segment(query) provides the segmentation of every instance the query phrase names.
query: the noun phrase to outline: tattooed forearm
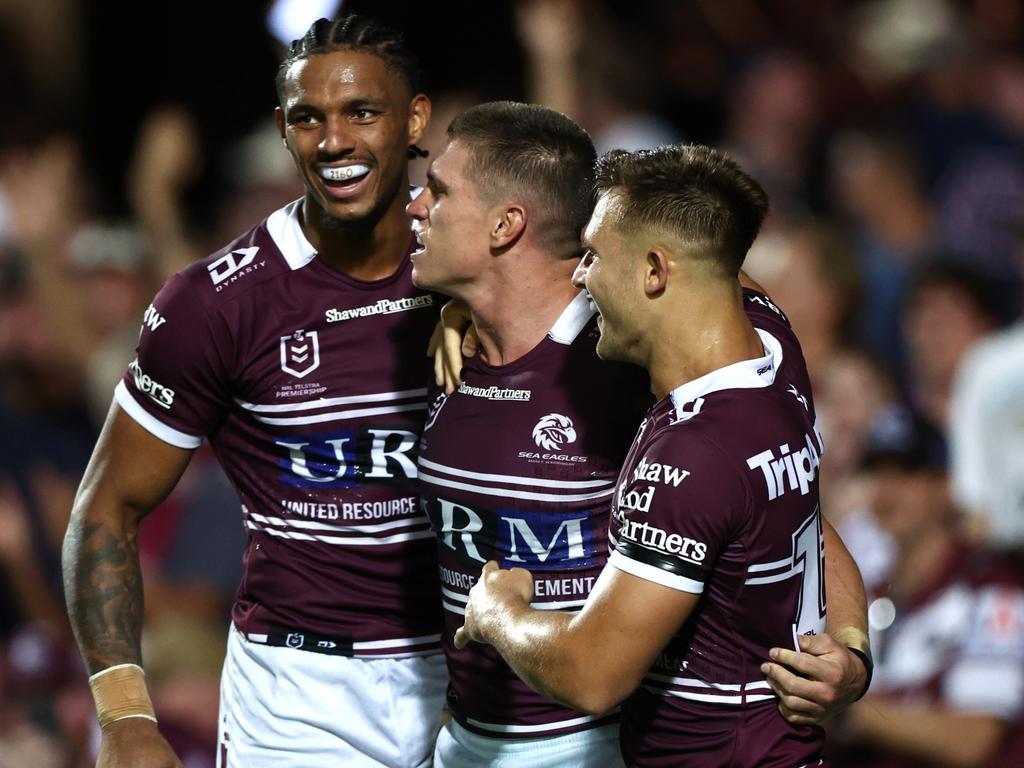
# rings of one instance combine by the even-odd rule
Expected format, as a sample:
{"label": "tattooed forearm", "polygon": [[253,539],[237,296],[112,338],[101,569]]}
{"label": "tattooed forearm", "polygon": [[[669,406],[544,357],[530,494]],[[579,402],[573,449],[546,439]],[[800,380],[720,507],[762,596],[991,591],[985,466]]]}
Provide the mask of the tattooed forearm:
{"label": "tattooed forearm", "polygon": [[119,663],[140,663],[140,639],[143,617],[143,591],[138,551],[136,531],[112,527],[108,524],[91,522],[75,514],[70,522],[63,549],[63,576],[69,615],[83,658],[90,674]]}

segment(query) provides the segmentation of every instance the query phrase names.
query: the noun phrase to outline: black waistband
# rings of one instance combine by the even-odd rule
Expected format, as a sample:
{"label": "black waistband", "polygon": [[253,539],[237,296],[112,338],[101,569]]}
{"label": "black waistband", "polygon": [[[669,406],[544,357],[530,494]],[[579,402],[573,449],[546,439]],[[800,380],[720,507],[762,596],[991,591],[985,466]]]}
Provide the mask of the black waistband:
{"label": "black waistband", "polygon": [[350,634],[336,635],[324,635],[305,630],[288,628],[278,625],[273,625],[267,635],[266,645],[291,648],[321,654],[350,657],[354,656],[353,639]]}

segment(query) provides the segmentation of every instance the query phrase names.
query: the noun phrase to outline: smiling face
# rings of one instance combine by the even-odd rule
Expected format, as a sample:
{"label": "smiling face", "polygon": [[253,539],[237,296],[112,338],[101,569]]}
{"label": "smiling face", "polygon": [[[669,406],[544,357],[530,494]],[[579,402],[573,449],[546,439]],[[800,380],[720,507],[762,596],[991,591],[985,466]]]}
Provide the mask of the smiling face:
{"label": "smiling face", "polygon": [[432,163],[427,174],[427,185],[405,209],[414,221],[414,229],[423,247],[412,255],[412,279],[417,286],[459,296],[459,286],[472,282],[486,266],[489,250],[488,240],[490,207],[480,196],[479,191],[467,172],[471,159],[470,150],[459,141],[452,141]]}
{"label": "smiling face", "polygon": [[408,146],[418,140],[429,120],[429,102],[423,94],[412,96],[405,78],[372,53],[343,50],[302,58],[291,65],[283,84],[281,105],[276,113],[277,126],[306,186],[307,216],[310,202],[319,207],[329,219],[345,224],[377,221],[405,192],[408,182]]}
{"label": "smiling face", "polygon": [[640,337],[635,330],[638,311],[642,304],[642,271],[628,239],[619,232],[616,226],[619,214],[617,193],[611,191],[601,196],[584,231],[583,242],[586,252],[573,276],[574,285],[587,290],[591,301],[599,313],[598,323],[601,334],[596,351],[602,359],[638,363],[640,359],[637,345]]}

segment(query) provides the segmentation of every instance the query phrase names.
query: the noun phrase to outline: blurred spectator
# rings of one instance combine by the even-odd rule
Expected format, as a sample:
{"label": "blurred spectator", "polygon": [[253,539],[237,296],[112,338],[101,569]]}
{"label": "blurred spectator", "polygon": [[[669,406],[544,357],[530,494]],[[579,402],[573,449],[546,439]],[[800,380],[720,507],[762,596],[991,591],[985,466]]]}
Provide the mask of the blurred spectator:
{"label": "blurred spectator", "polygon": [[959,531],[957,515],[948,499],[944,449],[940,436],[921,418],[899,410],[873,428],[864,463],[873,472],[876,490],[873,507],[879,524],[895,540],[897,551],[888,589],[873,595],[868,607],[876,669],[870,694],[852,706],[837,730],[852,747],[835,753],[835,765],[880,768],[911,766],[989,766],[1024,704],[1024,597],[1019,574],[988,551],[970,546]]}
{"label": "blurred spectator", "polygon": [[903,351],[899,343],[899,315],[904,293],[910,276],[927,253],[932,252],[934,240],[934,215],[922,188],[914,162],[901,141],[862,133],[845,133],[832,142],[830,155],[831,179],[837,211],[852,227],[852,243],[863,277],[863,298],[857,331],[860,343],[871,353],[894,369],[899,365]]}
{"label": "blurred spectator", "polygon": [[827,222],[811,220],[797,225],[774,229],[756,241],[744,264],[744,269],[757,281],[763,285],[776,304],[785,312],[800,340],[812,382],[817,386],[825,372],[831,357],[852,342],[853,323],[860,296],[860,277],[858,265],[841,233]]}
{"label": "blurred spectator", "polygon": [[729,95],[730,108],[724,146],[764,187],[770,198],[770,222],[783,224],[792,223],[806,216],[810,209],[809,185],[814,147],[820,125],[821,109],[816,72],[809,62],[796,52],[775,51],[754,59],[737,79]]}
{"label": "blurred spectator", "polygon": [[894,544],[889,536],[879,528],[871,512],[873,488],[869,477],[860,469],[871,426],[893,408],[897,395],[894,383],[882,368],[863,352],[847,348],[831,358],[822,376],[815,384],[818,419],[826,448],[822,455],[820,468],[822,511],[838,531],[860,567],[866,588],[870,590],[886,580],[895,554]]}
{"label": "blurred spectator", "polygon": [[974,270],[964,265],[951,262],[932,262],[918,272],[908,290],[903,320],[903,335],[907,349],[906,386],[910,402],[937,428],[946,431],[953,381],[963,356],[969,348],[995,327],[996,319],[988,283]]}
{"label": "blurred spectator", "polygon": [[145,309],[155,287],[155,277],[148,246],[141,231],[128,223],[93,223],[85,226],[76,233],[70,245],[69,266],[80,305],[79,323],[90,338],[81,363],[84,369],[87,403],[92,421],[97,431],[102,425],[110,404],[111,392],[132,359]]}
{"label": "blurred spectator", "polygon": [[616,148],[633,150],[675,143],[680,140],[678,132],[653,109],[654,94],[659,81],[652,75],[655,69],[650,58],[652,52],[643,35],[629,19],[614,18],[597,4],[586,4],[578,0],[522,0],[516,5],[518,34],[526,55],[527,100],[554,108],[570,116],[591,134],[599,155]]}
{"label": "blurred spectator", "polygon": [[1007,330],[988,336],[963,356],[957,373],[950,412],[949,429],[952,452],[952,485],[956,500],[968,514],[973,533],[993,547],[1024,552],[1024,320]]}

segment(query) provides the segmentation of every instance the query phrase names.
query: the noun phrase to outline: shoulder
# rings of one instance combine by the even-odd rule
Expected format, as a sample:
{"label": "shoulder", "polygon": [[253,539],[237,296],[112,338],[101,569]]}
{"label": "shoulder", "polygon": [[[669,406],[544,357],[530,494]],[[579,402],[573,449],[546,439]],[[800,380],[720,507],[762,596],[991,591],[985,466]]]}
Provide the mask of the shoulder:
{"label": "shoulder", "polygon": [[171,278],[160,292],[168,299],[176,298],[184,294],[193,305],[197,302],[208,309],[220,304],[234,301],[261,286],[308,263],[315,254],[302,232],[297,215],[299,201],[295,201],[272,214],[266,219],[207,257],[192,264]]}

